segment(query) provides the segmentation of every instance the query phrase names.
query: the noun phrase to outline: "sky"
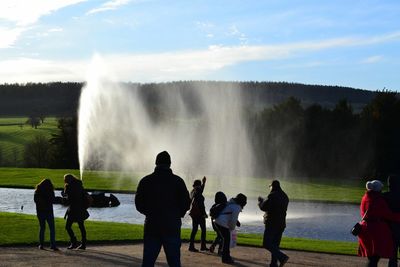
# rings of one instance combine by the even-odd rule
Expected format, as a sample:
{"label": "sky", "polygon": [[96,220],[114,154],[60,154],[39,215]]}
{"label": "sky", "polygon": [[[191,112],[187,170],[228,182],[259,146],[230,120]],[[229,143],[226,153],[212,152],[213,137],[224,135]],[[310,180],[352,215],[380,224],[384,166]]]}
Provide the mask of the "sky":
{"label": "sky", "polygon": [[89,71],[96,71],[96,64],[90,64],[96,56],[102,60],[113,79],[125,82],[160,82],[184,80],[247,81],[267,81],[346,86],[370,90],[400,90],[400,0],[334,0],[330,1],[312,0],[202,0],[161,1],[151,0],[0,0],[0,83],[13,83],[67,81],[85,81]]}

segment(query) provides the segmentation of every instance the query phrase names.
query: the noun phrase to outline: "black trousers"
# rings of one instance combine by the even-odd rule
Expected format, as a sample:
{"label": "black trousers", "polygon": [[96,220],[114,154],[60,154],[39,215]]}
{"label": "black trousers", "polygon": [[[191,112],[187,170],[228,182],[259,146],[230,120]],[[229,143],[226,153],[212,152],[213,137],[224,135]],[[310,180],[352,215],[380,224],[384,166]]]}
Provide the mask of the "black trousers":
{"label": "black trousers", "polygon": [[190,238],[190,246],[193,247],[194,247],[194,241],[198,230],[198,226],[200,226],[201,230],[201,247],[204,248],[206,247],[206,224],[205,217],[192,217],[192,230]]}
{"label": "black trousers", "polygon": [[[67,219],[65,228],[70,238],[71,243],[76,243],[77,241],[76,237],[72,229],[73,220]],[[84,220],[76,222],[78,223],[81,234],[82,240],[82,244],[85,245],[86,245],[86,230],[84,224]]]}
{"label": "black trousers", "polygon": [[216,225],[222,237],[222,243],[223,248],[222,253],[222,260],[228,260],[231,258],[230,253],[230,244],[231,234],[229,229],[224,227],[217,224]]}

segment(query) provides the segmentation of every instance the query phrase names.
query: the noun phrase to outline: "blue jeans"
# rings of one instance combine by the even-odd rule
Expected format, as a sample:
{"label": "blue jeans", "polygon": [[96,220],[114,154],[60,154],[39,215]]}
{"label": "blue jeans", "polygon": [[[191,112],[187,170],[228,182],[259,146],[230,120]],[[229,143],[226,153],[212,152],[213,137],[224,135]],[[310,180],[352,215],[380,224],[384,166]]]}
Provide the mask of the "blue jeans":
{"label": "blue jeans", "polygon": [[180,256],[181,241],[180,234],[178,236],[158,234],[153,234],[145,233],[144,238],[144,243],[143,258],[142,267],[153,267],[155,263],[160,251],[162,246],[166,255],[167,260],[169,267],[181,267]]}
{"label": "blue jeans", "polygon": [[55,234],[55,232],[54,215],[52,211],[50,212],[38,212],[37,215],[39,222],[40,229],[39,232],[39,239],[40,245],[44,245],[44,237],[46,225],[46,221],[49,226],[50,234],[50,244],[52,248],[56,247]]}
{"label": "blue jeans", "polygon": [[277,261],[282,262],[286,257],[287,259],[287,255],[282,252],[281,252],[279,248],[283,232],[284,229],[283,229],[266,228],[264,232],[263,243],[264,248],[265,248],[271,252],[271,260],[270,267],[274,267],[278,266]]}

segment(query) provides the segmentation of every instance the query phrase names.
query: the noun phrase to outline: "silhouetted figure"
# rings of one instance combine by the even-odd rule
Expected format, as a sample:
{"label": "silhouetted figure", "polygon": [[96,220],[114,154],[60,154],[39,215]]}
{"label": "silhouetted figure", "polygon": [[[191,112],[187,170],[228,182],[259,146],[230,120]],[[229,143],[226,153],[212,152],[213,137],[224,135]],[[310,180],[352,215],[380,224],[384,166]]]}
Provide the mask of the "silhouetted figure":
{"label": "silhouetted figure", "polygon": [[226,206],[215,220],[215,224],[221,235],[223,240],[222,258],[222,262],[230,264],[234,263],[234,261],[230,255],[231,231],[233,231],[238,223],[239,214],[247,203],[247,198],[244,194],[240,193],[234,198],[230,199]]}
{"label": "silhouetted figure", "polygon": [[[34,201],[36,205],[36,210],[40,228],[39,233],[39,249],[44,249],[44,238],[46,223],[48,224],[50,232],[50,248],[55,251],[59,250],[56,245],[55,236],[55,226],[54,219],[53,204],[55,201],[54,187],[50,179],[43,179],[40,183],[36,185],[34,196]],[[23,209],[23,206],[20,207]]]}
{"label": "silhouetted figure", "polygon": [[190,194],[191,202],[191,206],[189,214],[192,219],[192,229],[190,238],[189,251],[198,252],[194,245],[194,241],[199,225],[201,229],[201,246],[200,251],[207,251],[208,249],[206,246],[206,222],[207,214],[205,210],[205,203],[204,205],[205,199],[203,193],[205,186],[206,181],[206,177],[203,177],[202,181],[196,179],[193,184],[193,188]]}
{"label": "silhouetted figure", "polygon": [[[65,228],[67,231],[71,241],[70,245],[67,249],[86,249],[86,245],[87,241],[86,232],[84,221],[89,217],[87,200],[87,194],[83,188],[82,181],[71,174],[66,174],[64,177],[64,190],[63,195],[65,200],[68,207],[64,218],[66,218],[66,224]],[[82,240],[80,245],[78,244],[77,239],[72,229],[72,225],[74,222],[78,223],[81,235]]]}
{"label": "silhouetted figure", "polygon": [[214,252],[215,249],[218,244],[218,255],[222,254],[222,236],[218,229],[218,228],[215,224],[215,219],[218,218],[227,204],[227,198],[225,194],[220,191],[215,194],[214,203],[211,208],[210,211],[211,223],[213,228],[216,233],[216,237],[215,239],[209,248],[210,252]]}
{"label": "silhouetted figure", "polygon": [[261,197],[258,198],[258,205],[261,210],[265,212],[264,217],[264,221],[265,227],[263,239],[263,247],[271,252],[271,258],[270,267],[274,267],[278,266],[278,260],[280,264],[279,266],[283,266],[288,261],[289,257],[285,254],[279,248],[283,232],[286,227],[286,215],[289,201],[288,197],[285,192],[281,188],[279,180],[273,180],[269,186],[270,188],[270,192],[266,200]]}
{"label": "silhouetted figure", "polygon": [[[389,207],[392,212],[400,213],[400,175],[390,175],[387,180],[388,186],[389,191],[383,194],[387,202]],[[397,256],[399,251],[400,245],[400,223],[391,221],[390,226],[392,232],[394,244],[394,251],[393,255],[389,260],[388,267],[397,267]]]}
{"label": "silhouetted figure", "polygon": [[394,249],[392,234],[389,226],[388,221],[393,221],[400,222],[400,213],[393,213],[389,208],[381,192],[383,185],[380,181],[376,180],[366,182],[366,192],[362,198],[360,209],[361,217],[365,216],[361,224],[361,231],[358,236],[359,242],[359,248],[358,255],[364,257],[368,257],[368,267],[373,267],[377,266],[380,258],[389,258],[393,257]]}
{"label": "silhouetted figure", "polygon": [[173,173],[170,168],[171,162],[170,155],[165,150],[157,155],[156,160],[156,166],[153,173],[141,179],[138,185],[135,197],[135,204],[138,211],[146,216],[144,227],[144,246],[142,267],[154,266],[156,260],[162,246],[163,246],[169,266],[177,267],[181,266],[180,258],[181,236],[181,219],[190,208],[190,199],[188,190],[183,179]]}

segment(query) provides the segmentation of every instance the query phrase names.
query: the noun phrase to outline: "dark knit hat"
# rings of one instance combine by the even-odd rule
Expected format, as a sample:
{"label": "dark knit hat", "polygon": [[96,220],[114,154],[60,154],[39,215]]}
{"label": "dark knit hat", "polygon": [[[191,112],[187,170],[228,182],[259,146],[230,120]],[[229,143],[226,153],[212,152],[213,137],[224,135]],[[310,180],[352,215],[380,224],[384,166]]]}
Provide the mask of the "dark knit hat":
{"label": "dark knit hat", "polygon": [[247,203],[247,198],[244,194],[240,193],[234,198],[234,201],[238,204],[243,208]]}
{"label": "dark knit hat", "polygon": [[164,152],[159,153],[156,158],[155,164],[158,165],[170,165],[171,163],[171,159],[169,153],[166,151],[162,151]]}

